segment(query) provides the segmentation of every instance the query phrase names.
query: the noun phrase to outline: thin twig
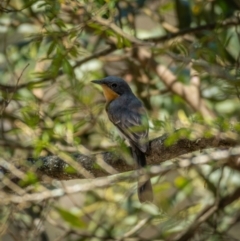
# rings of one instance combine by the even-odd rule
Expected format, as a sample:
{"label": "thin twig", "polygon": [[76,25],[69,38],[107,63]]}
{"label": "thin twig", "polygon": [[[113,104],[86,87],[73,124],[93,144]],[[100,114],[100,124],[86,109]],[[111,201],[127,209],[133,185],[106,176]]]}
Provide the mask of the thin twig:
{"label": "thin twig", "polygon": [[[52,78],[48,77],[46,78],[44,78],[38,81],[33,81],[16,86],[18,87],[14,86],[0,84],[0,90],[6,91],[10,93],[23,88],[27,88],[31,86],[37,85],[42,83],[47,82],[52,80]],[[81,60],[77,61],[75,65],[72,67],[74,68],[78,67],[87,62],[93,59],[98,58],[102,56],[104,56],[112,52],[117,49],[115,47],[111,45],[111,46],[92,54],[89,56]],[[58,77],[64,74],[62,70],[61,69],[58,73]]]}
{"label": "thin twig", "polygon": [[13,85],[13,90],[11,95],[9,99],[6,101],[5,100],[5,104],[2,109],[0,114],[1,116],[11,101],[15,92],[17,91],[19,82],[23,74],[26,69],[30,64],[28,63],[23,69],[21,72],[21,73],[17,79],[16,85],[14,87]]}
{"label": "thin twig", "polygon": [[204,208],[197,216],[190,226],[181,233],[177,235],[174,239],[169,239],[172,241],[186,241],[191,239],[195,234],[195,232],[200,225],[204,222],[208,220],[212,215],[220,209],[223,209],[228,205],[236,200],[240,197],[240,187],[239,187],[232,193],[220,199],[219,204],[215,203]]}
{"label": "thin twig", "polygon": [[217,28],[222,28],[234,26],[238,26],[240,23],[240,22],[239,18],[231,18],[233,19],[228,19],[222,22],[218,23],[212,23],[195,27],[184,29],[174,33],[170,33],[164,36],[157,37],[153,37],[142,39],[142,40],[146,42],[150,42],[157,43],[166,41],[177,37],[182,36],[186,34],[192,34],[200,32],[206,30],[211,30]]}

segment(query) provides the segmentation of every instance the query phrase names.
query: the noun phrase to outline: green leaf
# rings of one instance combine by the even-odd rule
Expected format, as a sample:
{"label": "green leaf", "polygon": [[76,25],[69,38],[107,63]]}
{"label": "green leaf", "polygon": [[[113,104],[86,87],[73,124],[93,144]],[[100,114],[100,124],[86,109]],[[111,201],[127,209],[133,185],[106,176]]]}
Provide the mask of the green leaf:
{"label": "green leaf", "polygon": [[60,28],[66,28],[66,26],[64,22],[60,19],[56,19],[55,24]]}
{"label": "green leaf", "polygon": [[72,174],[77,173],[76,169],[75,169],[71,166],[65,166],[67,167],[63,170],[66,172],[70,174]]}
{"label": "green leaf", "polygon": [[180,189],[184,188],[189,182],[189,180],[181,176],[177,176],[179,177],[175,178],[174,182],[176,187]]}
{"label": "green leaf", "polygon": [[154,127],[153,129],[156,130],[160,130],[164,128],[165,126],[165,122],[160,120],[154,119],[152,120]]}
{"label": "green leaf", "polygon": [[234,126],[234,130],[237,130],[235,131],[240,132],[240,123],[236,123]]}
{"label": "green leaf", "polygon": [[159,215],[159,211],[158,207],[151,203],[145,203],[145,204],[141,206],[143,207],[141,207],[144,212],[145,210],[145,212],[150,214],[154,216],[155,216]]}
{"label": "green leaf", "polygon": [[172,134],[166,139],[164,143],[166,146],[170,146],[176,143],[179,139],[184,138],[182,139],[187,138],[189,138],[191,133],[191,130],[185,129],[187,128],[183,128],[178,130]]}
{"label": "green leaf", "polygon": [[78,56],[78,51],[76,47],[72,47],[69,52],[70,56],[71,56],[75,58],[79,57]]}
{"label": "green leaf", "polygon": [[56,208],[61,217],[69,224],[74,227],[81,228],[82,228],[86,227],[86,223],[81,220],[80,217],[70,211],[66,210],[62,208]]}
{"label": "green leaf", "polygon": [[48,58],[50,55],[55,49],[57,45],[58,44],[54,41],[55,42],[52,42],[48,49],[47,54]]}
{"label": "green leaf", "polygon": [[117,48],[120,49],[123,47],[122,38],[120,35],[117,35]]}
{"label": "green leaf", "polygon": [[166,11],[167,12],[173,10],[174,6],[174,2],[173,1],[169,1],[169,2],[164,3],[166,4],[161,5],[160,10],[161,12],[165,12]]}
{"label": "green leaf", "polygon": [[65,58],[64,58],[62,63],[63,69],[64,72],[70,76],[72,76],[73,78],[74,74],[73,69],[71,65],[67,59]]}
{"label": "green leaf", "polygon": [[56,77],[57,76],[61,65],[63,60],[63,57],[61,53],[60,54],[60,49],[58,49],[57,53],[54,57],[51,65],[49,68],[49,72],[51,73],[53,77]]}
{"label": "green leaf", "polygon": [[188,50],[183,44],[177,43],[176,46],[177,50],[184,56],[188,56],[189,55]]}
{"label": "green leaf", "polygon": [[19,185],[23,187],[30,186],[28,185],[36,184],[38,181],[38,179],[36,175],[34,175],[36,174],[32,172],[28,172],[27,174],[26,172],[25,178],[19,181]]}
{"label": "green leaf", "polygon": [[131,47],[132,44],[131,43],[128,39],[124,38],[123,37],[123,42],[125,47]]}

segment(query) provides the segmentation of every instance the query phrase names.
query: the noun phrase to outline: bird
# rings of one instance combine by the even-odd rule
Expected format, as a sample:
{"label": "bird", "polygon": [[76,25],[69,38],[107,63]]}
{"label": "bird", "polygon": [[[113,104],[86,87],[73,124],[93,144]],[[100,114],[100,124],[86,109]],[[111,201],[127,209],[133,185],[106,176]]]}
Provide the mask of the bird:
{"label": "bird", "polygon": [[148,126],[148,120],[147,113],[142,102],[135,96],[127,82],[121,78],[116,76],[109,76],[98,80],[92,80],[92,83],[100,85],[102,87],[106,102],[105,110],[106,110],[109,120],[113,123],[123,136],[129,143],[132,150],[132,154],[133,158],[137,164],[139,176],[138,179],[138,198],[141,203],[148,202],[153,202],[153,193],[151,181],[149,176],[146,172],[144,168],[147,164],[146,159],[146,155],[149,151],[148,136],[149,127]]}

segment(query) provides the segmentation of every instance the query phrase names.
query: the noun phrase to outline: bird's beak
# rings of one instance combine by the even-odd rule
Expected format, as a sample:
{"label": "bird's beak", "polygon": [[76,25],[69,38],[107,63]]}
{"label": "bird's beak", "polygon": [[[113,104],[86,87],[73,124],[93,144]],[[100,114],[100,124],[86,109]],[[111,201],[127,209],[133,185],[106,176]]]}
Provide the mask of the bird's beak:
{"label": "bird's beak", "polygon": [[103,81],[101,80],[92,80],[91,82],[95,84],[99,84],[99,85],[103,84]]}

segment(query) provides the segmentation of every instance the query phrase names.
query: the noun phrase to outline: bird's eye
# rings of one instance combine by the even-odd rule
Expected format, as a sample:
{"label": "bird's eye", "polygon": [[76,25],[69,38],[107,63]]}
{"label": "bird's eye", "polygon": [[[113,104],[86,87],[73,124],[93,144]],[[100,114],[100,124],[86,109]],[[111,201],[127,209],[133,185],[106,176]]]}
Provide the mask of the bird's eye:
{"label": "bird's eye", "polygon": [[111,86],[114,88],[118,87],[117,86],[116,82],[115,84],[114,82]]}

